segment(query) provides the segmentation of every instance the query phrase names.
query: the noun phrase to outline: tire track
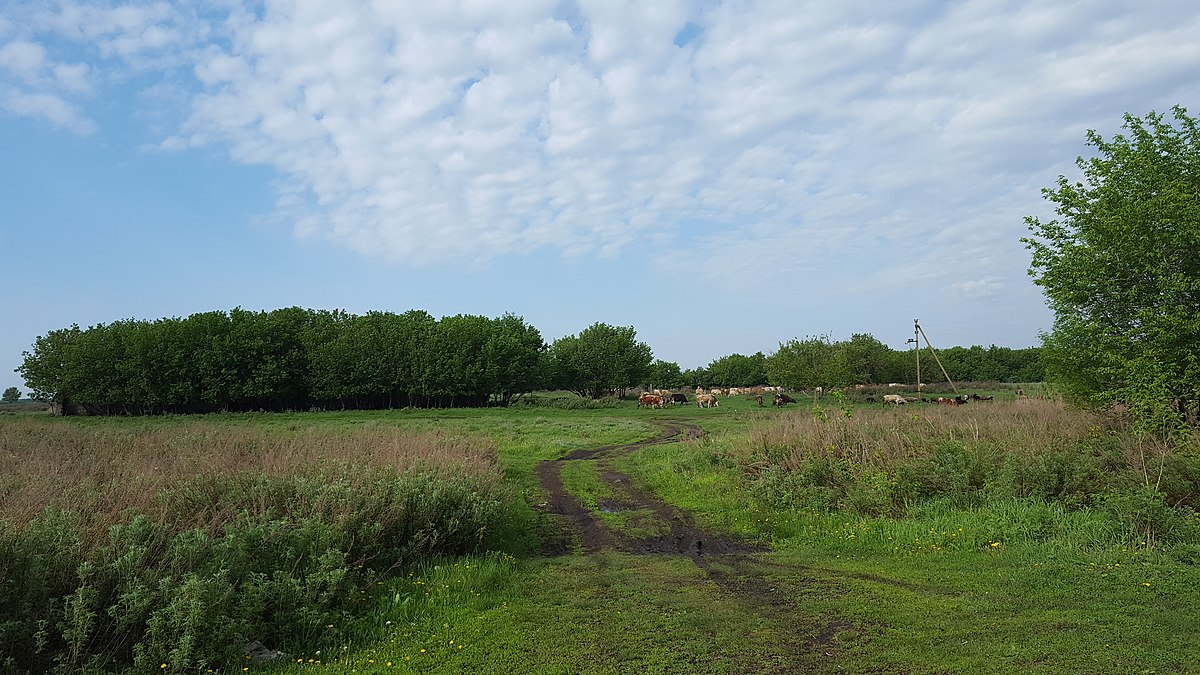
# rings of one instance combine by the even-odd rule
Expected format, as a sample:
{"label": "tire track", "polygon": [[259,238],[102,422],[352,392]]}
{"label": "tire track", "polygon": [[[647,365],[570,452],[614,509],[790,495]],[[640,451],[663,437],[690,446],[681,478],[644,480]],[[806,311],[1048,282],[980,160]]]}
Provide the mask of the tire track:
{"label": "tire track", "polygon": [[[696,425],[673,421],[654,421],[660,428],[658,436],[634,443],[577,450],[559,459],[542,461],[535,470],[540,483],[549,495],[541,510],[566,520],[586,555],[611,550],[636,555],[672,555],[688,557],[717,586],[756,613],[793,620],[801,608],[761,573],[762,565],[753,554],[771,550],[769,546],[744,541],[698,527],[690,513],[667,504],[655,495],[637,487],[632,478],[613,469],[610,461],[648,446],[692,440],[703,437],[703,431]],[[560,472],[566,461],[596,461],[597,473],[617,497],[605,501],[605,507],[623,511],[647,511],[668,528],[666,532],[651,537],[635,538],[610,530],[601,519],[565,490]],[[852,627],[850,623],[837,620],[815,626],[810,635],[799,635],[790,647],[791,656],[802,661],[820,651],[829,657],[836,634]],[[553,540],[543,550],[548,555],[561,555],[572,551],[568,540]],[[816,583],[813,579],[805,577],[800,583]]]}

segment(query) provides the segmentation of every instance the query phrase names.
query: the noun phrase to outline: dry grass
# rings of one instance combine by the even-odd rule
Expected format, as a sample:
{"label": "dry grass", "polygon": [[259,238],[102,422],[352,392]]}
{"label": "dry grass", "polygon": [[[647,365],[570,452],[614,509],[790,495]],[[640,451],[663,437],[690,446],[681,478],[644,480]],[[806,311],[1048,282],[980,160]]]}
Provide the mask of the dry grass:
{"label": "dry grass", "polygon": [[794,469],[808,457],[832,455],[861,463],[887,467],[898,461],[925,456],[931,448],[950,440],[968,446],[980,444],[1020,454],[1036,454],[1049,449],[1066,447],[1083,439],[1113,430],[1113,421],[1068,406],[1059,401],[1040,399],[972,403],[966,406],[915,405],[885,409],[858,409],[850,419],[835,410],[829,411],[829,419],[823,421],[806,412],[799,412],[752,430],[750,444],[744,450],[760,461],[764,458],[786,470]]}
{"label": "dry grass", "polygon": [[501,476],[495,446],[486,439],[367,426],[345,429],[313,427],[286,429],[243,426],[191,420],[160,428],[132,427],[120,424],[82,425],[53,420],[14,417],[0,422],[0,521],[21,527],[48,506],[78,513],[95,528],[117,521],[128,508],[151,514],[155,499],[163,490],[191,479],[250,474],[276,476],[314,475],[324,467],[347,465],[369,469],[389,469],[401,472],[415,468],[447,475],[471,475],[487,482],[498,482]]}

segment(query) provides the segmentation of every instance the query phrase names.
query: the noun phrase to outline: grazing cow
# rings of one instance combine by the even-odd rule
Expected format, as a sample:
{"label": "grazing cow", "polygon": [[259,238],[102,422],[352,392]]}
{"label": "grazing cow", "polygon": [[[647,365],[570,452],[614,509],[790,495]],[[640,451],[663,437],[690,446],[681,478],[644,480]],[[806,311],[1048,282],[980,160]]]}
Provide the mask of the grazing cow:
{"label": "grazing cow", "polygon": [[907,401],[904,396],[893,394],[888,394],[883,396],[883,406],[892,405],[903,405],[907,403]]}
{"label": "grazing cow", "polygon": [[782,407],[789,403],[796,403],[795,399],[794,399],[785,393],[776,393],[774,397],[774,405],[777,406]]}
{"label": "grazing cow", "polygon": [[670,402],[673,404],[688,404],[689,401],[685,394],[681,393],[676,393],[670,395]]}
{"label": "grazing cow", "polygon": [[716,407],[717,405],[716,397],[711,394],[697,394],[695,398],[698,407],[704,408],[709,407]]}
{"label": "grazing cow", "polygon": [[652,394],[642,394],[639,398],[638,407],[657,408],[663,408],[663,399],[661,396]]}

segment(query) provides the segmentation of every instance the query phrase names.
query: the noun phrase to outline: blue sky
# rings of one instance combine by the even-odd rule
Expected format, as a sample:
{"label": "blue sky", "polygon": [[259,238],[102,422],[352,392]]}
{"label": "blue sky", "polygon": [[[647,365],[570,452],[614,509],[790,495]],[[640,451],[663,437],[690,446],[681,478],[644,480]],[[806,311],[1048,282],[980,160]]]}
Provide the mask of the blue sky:
{"label": "blue sky", "polygon": [[599,322],[633,326],[659,357],[692,368],[731,353],[770,352],[788,338],[868,332],[899,349],[919,317],[935,345],[1031,346],[1052,319],[1027,273],[1024,216],[1052,214],[1039,192],[1061,174],[1074,176],[1087,129],[1116,134],[1123,114],[1197,106],[1200,77],[1200,8],[1173,0],[1126,2],[653,2],[523,0],[442,2],[18,2],[0,6],[0,385],[25,387],[13,370],[37,336],[57,328],[234,308],[304,307],[525,316],[549,341]]}

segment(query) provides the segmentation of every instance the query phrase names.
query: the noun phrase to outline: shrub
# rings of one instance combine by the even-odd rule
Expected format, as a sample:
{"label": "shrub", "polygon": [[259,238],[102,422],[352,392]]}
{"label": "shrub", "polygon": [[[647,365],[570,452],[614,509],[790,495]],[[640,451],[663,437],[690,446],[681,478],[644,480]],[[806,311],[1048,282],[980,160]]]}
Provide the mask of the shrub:
{"label": "shrub", "polygon": [[[154,490],[146,495],[86,473],[86,466],[67,465],[70,457],[87,458],[88,452],[69,452],[76,442],[43,443],[65,462],[50,479],[76,475],[98,495],[81,503],[86,507],[109,502],[128,506],[118,515],[109,507],[85,515],[66,511],[60,498],[32,517],[24,517],[36,495],[52,495],[27,466],[7,476],[9,484],[21,487],[0,504],[0,565],[0,605],[0,669],[13,672],[78,672],[134,666],[142,670],[200,671],[239,662],[243,646],[254,639],[287,650],[330,645],[365,595],[354,591],[387,574],[429,558],[475,551],[500,517],[505,498],[494,463],[467,468],[436,448],[391,441],[377,429],[333,436],[368,451],[295,463],[275,462],[271,457],[305,455],[304,447],[279,448],[280,439],[256,435],[251,438],[202,427],[219,452],[235,448],[236,457],[208,458],[191,471],[187,460],[162,454],[150,461],[186,468],[173,479],[131,473],[125,483]],[[154,452],[135,438],[133,457],[105,457],[112,444],[91,451],[97,471],[119,471]],[[290,439],[337,449],[325,434],[300,434]],[[431,446],[460,443],[432,435],[425,438]],[[399,447],[411,459],[407,470],[394,452]],[[475,451],[468,448],[456,457],[471,457]],[[80,432],[72,426],[59,439]],[[254,470],[232,471],[237,464]],[[20,454],[29,446],[12,446]]]}

